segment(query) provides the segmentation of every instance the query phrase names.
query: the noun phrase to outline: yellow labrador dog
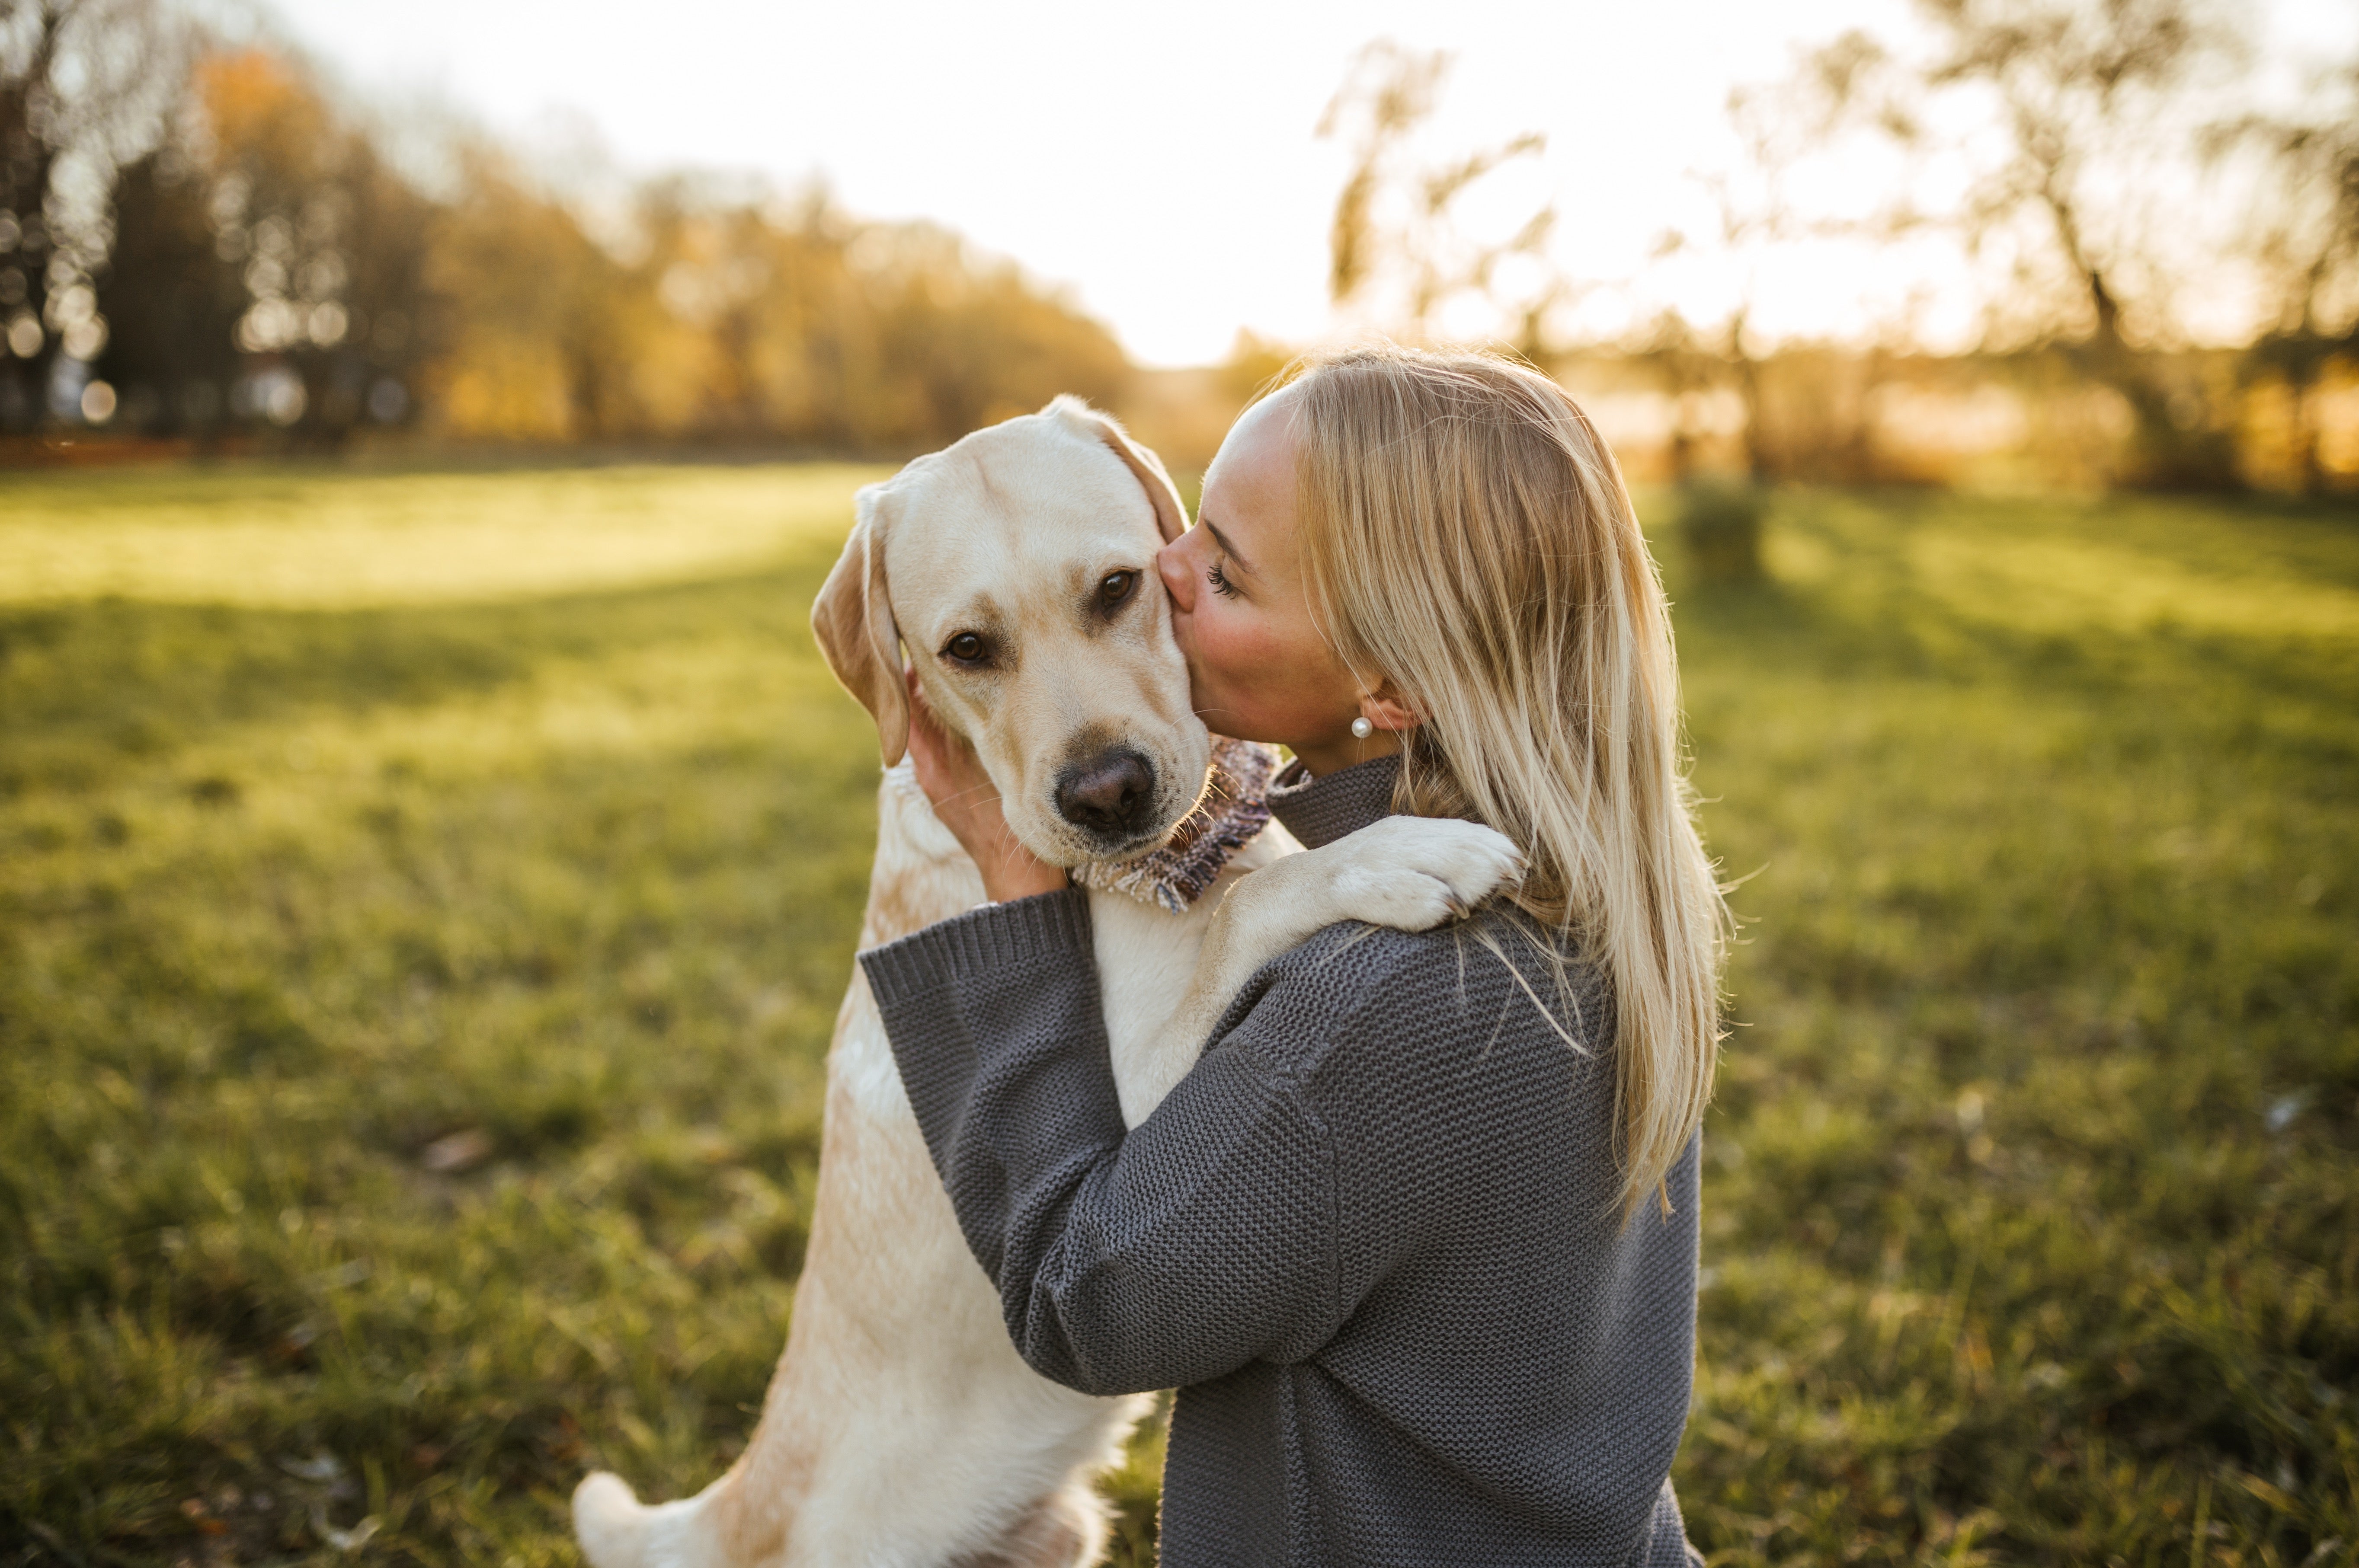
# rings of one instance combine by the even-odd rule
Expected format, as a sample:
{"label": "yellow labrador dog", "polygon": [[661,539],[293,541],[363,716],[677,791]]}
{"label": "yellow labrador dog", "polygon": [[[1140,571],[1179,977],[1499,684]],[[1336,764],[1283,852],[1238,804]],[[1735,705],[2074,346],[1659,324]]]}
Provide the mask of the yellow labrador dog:
{"label": "yellow labrador dog", "polygon": [[[875,718],[885,761],[876,858],[860,943],[878,946],[972,908],[984,898],[979,874],[930,810],[904,759],[909,719],[902,645],[933,710],[972,743],[1004,797],[1010,829],[1044,859],[1073,868],[1130,860],[1162,844],[1204,794],[1212,742],[1190,701],[1154,557],[1187,523],[1162,464],[1103,416],[1062,397],[1042,411],[976,433],[859,493],[856,526],[814,606],[814,633],[832,669]],[[574,1497],[576,1532],[592,1568],[1075,1568],[1103,1550],[1106,1522],[1090,1483],[1138,1415],[1139,1400],[1086,1396],[1038,1377],[1013,1350],[995,1291],[967,1249],[906,1098],[878,1013],[856,971],[832,1044],[816,1210],[786,1346],[748,1449],[729,1472],[693,1498],[648,1508],[615,1476],[592,1474]],[[1503,837],[1464,822],[1395,818],[1309,853],[1272,824],[1236,853],[1206,894],[1178,913],[1113,891],[1090,895],[1107,1033],[1125,1119],[1136,1126],[1190,1066],[1222,1011],[1259,965],[1337,919],[1428,929],[1516,875],[1516,853]]]}

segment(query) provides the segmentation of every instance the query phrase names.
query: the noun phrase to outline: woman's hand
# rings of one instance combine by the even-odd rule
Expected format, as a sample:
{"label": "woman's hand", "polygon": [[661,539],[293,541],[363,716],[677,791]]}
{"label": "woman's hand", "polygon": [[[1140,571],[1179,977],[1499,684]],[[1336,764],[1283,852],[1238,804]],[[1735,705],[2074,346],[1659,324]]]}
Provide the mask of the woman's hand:
{"label": "woman's hand", "polygon": [[997,903],[1069,887],[1067,872],[1032,855],[1007,826],[999,795],[970,744],[943,729],[924,700],[914,669],[906,673],[911,708],[908,749],[918,781],[938,816],[981,871],[986,897]]}

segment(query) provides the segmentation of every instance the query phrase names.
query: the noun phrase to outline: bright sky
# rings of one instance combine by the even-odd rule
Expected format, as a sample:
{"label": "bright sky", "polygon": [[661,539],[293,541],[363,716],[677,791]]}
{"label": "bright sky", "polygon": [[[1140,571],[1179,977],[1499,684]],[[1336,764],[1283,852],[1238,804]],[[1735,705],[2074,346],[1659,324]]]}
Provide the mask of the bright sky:
{"label": "bright sky", "polygon": [[[1732,84],[1782,76],[1797,51],[1859,25],[1894,35],[1906,26],[1907,0],[1614,0],[1300,3],[1221,0],[1145,7],[1027,0],[896,3],[722,0],[276,0],[291,30],[372,98],[433,96],[527,144],[586,120],[616,163],[635,173],[683,165],[766,171],[784,185],[823,174],[846,209],[870,218],[930,217],[1071,290],[1146,364],[1200,364],[1223,358],[1240,327],[1299,342],[1328,330],[1325,234],[1346,154],[1312,132],[1356,49],[1378,35],[1458,57],[1433,128],[1436,146],[1460,151],[1530,129],[1549,136],[1548,157],[1494,192],[1503,210],[1555,197],[1562,211],[1559,255],[1581,276],[1636,278],[1667,223],[1698,222],[1700,193],[1685,175],[1727,157],[1723,103]],[[2266,16],[2271,50],[2322,59],[2359,45],[2359,8],[2346,0],[2252,0]],[[1834,271],[1773,287],[1772,331],[1841,331],[1879,280]],[[1680,286],[1711,295],[1708,276]]]}

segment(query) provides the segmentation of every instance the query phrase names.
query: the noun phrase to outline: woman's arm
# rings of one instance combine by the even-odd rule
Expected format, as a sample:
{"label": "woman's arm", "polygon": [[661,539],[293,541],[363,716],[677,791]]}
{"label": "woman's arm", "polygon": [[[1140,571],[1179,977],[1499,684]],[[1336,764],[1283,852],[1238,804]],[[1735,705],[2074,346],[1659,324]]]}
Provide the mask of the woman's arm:
{"label": "woman's arm", "polygon": [[1340,1320],[1332,1175],[1324,1130],[1296,1083],[1274,1069],[1243,1029],[1200,1062],[1147,1121],[1125,1134],[1103,1035],[1085,895],[1062,892],[976,911],[861,957],[912,1103],[971,1248],[998,1287],[1010,1334],[1025,1360],[1044,1376],[1089,1393],[1116,1394],[1207,1380],[1257,1359],[1295,1360],[1323,1345]]}
{"label": "woman's arm", "polygon": [[[1339,1323],[1332,1169],[1324,1130],[1294,1078],[1271,1065],[1345,1022],[1320,1005],[1259,1010],[1182,1078],[1147,1119],[1126,1136],[1105,1042],[1086,895],[1067,891],[1064,872],[1033,857],[1007,828],[996,792],[969,747],[937,725],[912,678],[909,750],[922,788],[982,872],[993,904],[862,957],[909,1098],[971,1248],[998,1286],[1016,1347],[1041,1374],[1091,1392],[1129,1391],[1204,1380],[1258,1358],[1292,1359],[1317,1348]],[[1169,1028],[1201,1043],[1254,970],[1321,927],[1352,917],[1411,930],[1439,925],[1516,875],[1520,860],[1505,838],[1468,822],[1393,817],[1319,850],[1288,857],[1233,887],[1214,918],[1187,1000]],[[1257,1026],[1283,1034],[1275,1050],[1259,1048]]]}

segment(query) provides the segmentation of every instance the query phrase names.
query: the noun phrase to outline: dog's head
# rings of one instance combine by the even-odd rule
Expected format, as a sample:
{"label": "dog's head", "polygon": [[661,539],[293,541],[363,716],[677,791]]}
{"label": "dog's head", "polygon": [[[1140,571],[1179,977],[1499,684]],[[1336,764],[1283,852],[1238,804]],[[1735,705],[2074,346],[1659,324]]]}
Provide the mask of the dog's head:
{"label": "dog's head", "polygon": [[1112,421],[1072,398],[1059,397],[1045,409],[977,432],[859,492],[857,524],[813,608],[814,634],[833,672],[875,718],[886,766],[906,753],[909,719],[900,646],[904,643],[932,711],[971,742],[1001,793],[1011,830],[1040,858],[1060,866],[1136,855],[1160,842],[1192,807],[1203,785],[1211,741],[1191,708],[1185,664],[1173,641],[1155,554],[1186,526],[1181,503],[1160,462]]}

